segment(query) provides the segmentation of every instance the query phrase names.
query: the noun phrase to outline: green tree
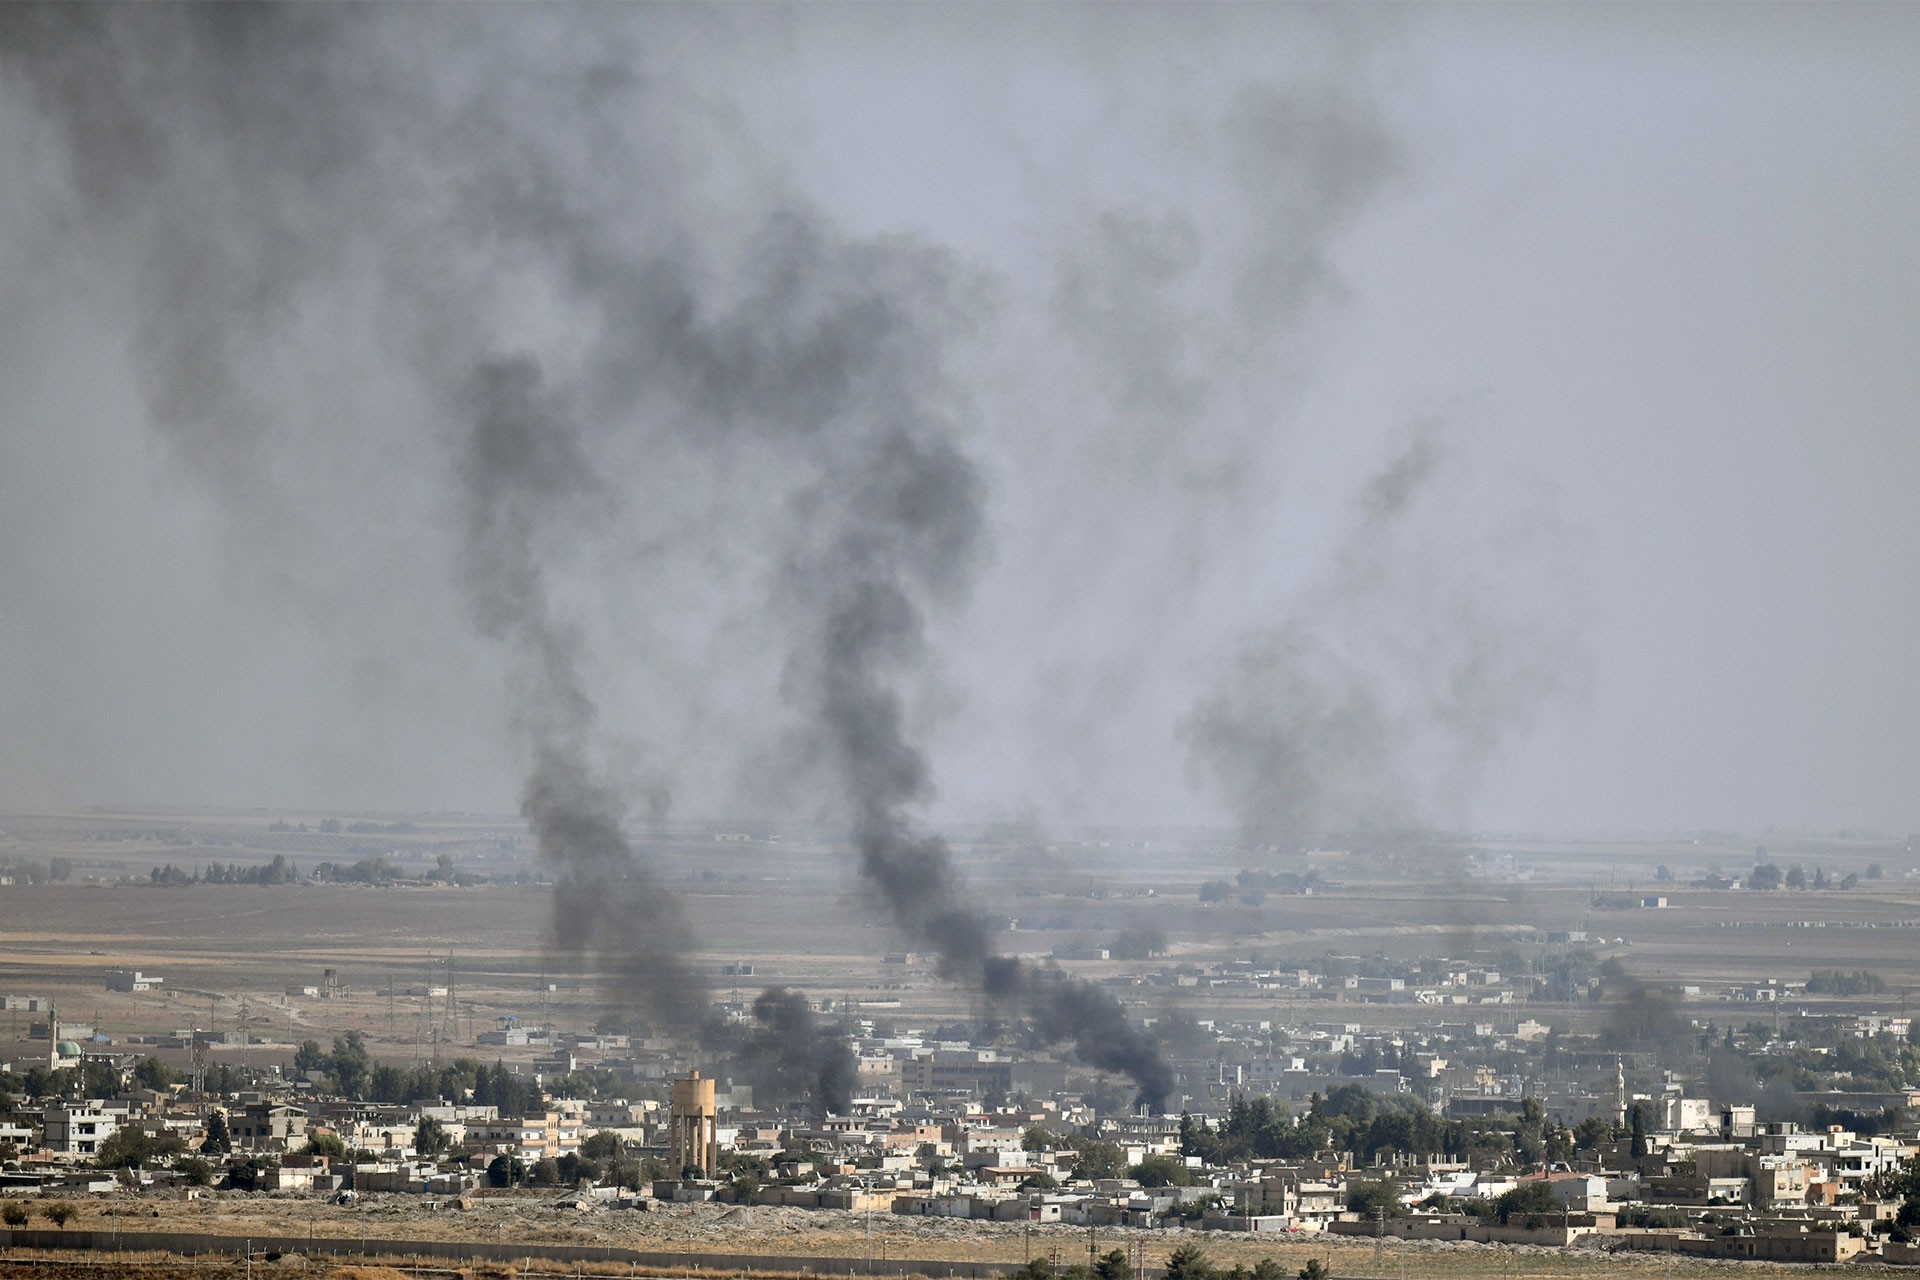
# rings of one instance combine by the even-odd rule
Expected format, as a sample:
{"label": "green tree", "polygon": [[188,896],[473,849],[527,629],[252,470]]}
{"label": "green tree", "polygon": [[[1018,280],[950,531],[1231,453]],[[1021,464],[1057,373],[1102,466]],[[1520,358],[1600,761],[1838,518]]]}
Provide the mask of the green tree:
{"label": "green tree", "polygon": [[73,1205],[63,1201],[53,1201],[42,1206],[39,1212],[57,1227],[62,1228],[76,1215],[77,1211]]}
{"label": "green tree", "polygon": [[166,1091],[174,1081],[175,1077],[171,1069],[157,1058],[149,1056],[141,1061],[134,1070],[134,1079],[140,1086],[156,1091]]}
{"label": "green tree", "polygon": [[244,1191],[258,1190],[266,1172],[273,1166],[259,1156],[250,1156],[227,1167],[227,1182],[234,1189]]}
{"label": "green tree", "polygon": [[[580,1155],[604,1163],[611,1183],[616,1185],[637,1187],[639,1181],[638,1172],[633,1155],[617,1134],[604,1131],[595,1134],[582,1144]],[[759,1172],[765,1174],[769,1168],[763,1167]]]}
{"label": "green tree", "polygon": [[78,1081],[83,1096],[91,1098],[106,1098],[117,1094],[123,1086],[124,1080],[118,1069],[103,1061],[86,1060],[82,1063]]}
{"label": "green tree", "polygon": [[486,1171],[489,1184],[497,1188],[504,1188],[525,1181],[525,1167],[517,1160],[503,1154],[495,1157],[489,1164]]}
{"label": "green tree", "polygon": [[583,1157],[601,1161],[617,1167],[628,1157],[625,1144],[617,1134],[604,1130],[595,1133],[583,1141],[579,1151]]}
{"label": "green tree", "polygon": [[1346,1202],[1349,1210],[1358,1214],[1364,1220],[1375,1220],[1382,1217],[1398,1217],[1401,1212],[1401,1202],[1397,1186],[1389,1177],[1375,1180],[1356,1180],[1349,1183]]}
{"label": "green tree", "polygon": [[31,1212],[27,1205],[17,1202],[9,1202],[0,1207],[0,1220],[10,1227],[24,1227],[30,1222]]}
{"label": "green tree", "polygon": [[205,1135],[201,1148],[202,1152],[212,1155],[223,1155],[231,1151],[231,1136],[225,1111],[214,1109],[209,1112],[205,1124]]}
{"label": "green tree", "polygon": [[1613,1141],[1616,1136],[1616,1126],[1610,1121],[1602,1117],[1594,1116],[1582,1121],[1573,1131],[1573,1142],[1576,1147],[1582,1149],[1593,1149],[1603,1143]]}
{"label": "green tree", "polygon": [[413,1143],[415,1151],[422,1156],[437,1157],[451,1149],[452,1142],[445,1126],[437,1117],[426,1115],[421,1118],[415,1132]]}
{"label": "green tree", "polygon": [[309,1135],[303,1153],[310,1156],[324,1157],[333,1163],[344,1163],[348,1161],[351,1153],[343,1139],[334,1133],[315,1133]]}
{"label": "green tree", "polygon": [[357,1097],[363,1084],[367,1081],[372,1061],[359,1032],[351,1031],[334,1039],[332,1052],[327,1061],[327,1068],[334,1077],[339,1092],[346,1097]]}
{"label": "green tree", "polygon": [[1074,1146],[1080,1158],[1076,1167],[1079,1175],[1092,1179],[1108,1179],[1122,1177],[1127,1167],[1124,1150],[1115,1143],[1082,1140]]}
{"label": "green tree", "polygon": [[1541,1215],[1558,1212],[1561,1206],[1548,1183],[1542,1179],[1524,1183],[1496,1198],[1493,1203],[1494,1210],[1503,1226],[1515,1215]]}
{"label": "green tree", "polygon": [[1022,1139],[1022,1149],[1028,1152],[1038,1152],[1051,1149],[1059,1144],[1059,1140],[1052,1132],[1041,1125],[1035,1124],[1026,1130]]}
{"label": "green tree", "polygon": [[1522,1102],[1522,1112],[1514,1128],[1513,1141],[1523,1160],[1536,1165],[1546,1157],[1546,1145],[1547,1117],[1542,1103],[1537,1098],[1523,1097]]}
{"label": "green tree", "polygon": [[213,1166],[206,1160],[197,1156],[186,1156],[175,1161],[174,1167],[176,1171],[190,1186],[205,1187],[211,1185],[212,1180]]}
{"label": "green tree", "polygon": [[1755,890],[1774,890],[1780,887],[1783,877],[1779,867],[1771,863],[1757,865],[1748,878],[1748,887]]}
{"label": "green tree", "polygon": [[1257,1261],[1251,1271],[1251,1280],[1285,1280],[1285,1269],[1275,1258],[1267,1257]]}
{"label": "green tree", "polygon": [[1164,1272],[1165,1280],[1214,1280],[1216,1271],[1204,1250],[1199,1245],[1190,1243],[1177,1246],[1169,1256]]}
{"label": "green tree", "polygon": [[1331,1273],[1326,1264],[1319,1259],[1311,1259],[1298,1271],[1298,1280],[1331,1280]]}
{"label": "green tree", "polygon": [[1092,1273],[1095,1280],[1126,1280],[1131,1273],[1126,1253],[1118,1248],[1101,1255],[1095,1260]]}
{"label": "green tree", "polygon": [[1131,1170],[1132,1177],[1144,1187],[1192,1186],[1193,1178],[1184,1161],[1171,1155],[1153,1155],[1145,1158]]}
{"label": "green tree", "polygon": [[96,1156],[96,1163],[100,1168],[142,1169],[157,1159],[174,1156],[184,1150],[184,1142],[175,1134],[167,1133],[157,1137],[150,1135],[137,1125],[130,1125],[118,1129],[101,1144]]}

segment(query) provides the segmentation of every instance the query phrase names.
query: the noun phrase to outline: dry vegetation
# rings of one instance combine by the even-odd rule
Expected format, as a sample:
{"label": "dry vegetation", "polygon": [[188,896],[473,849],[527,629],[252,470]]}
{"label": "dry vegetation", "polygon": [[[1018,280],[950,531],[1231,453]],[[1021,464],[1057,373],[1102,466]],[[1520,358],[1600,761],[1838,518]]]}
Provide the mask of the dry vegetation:
{"label": "dry vegetation", "polygon": [[[234,1236],[364,1234],[372,1256],[388,1265],[337,1267],[294,1254],[270,1263],[255,1258],[260,1280],[286,1275],[312,1280],[396,1280],[389,1274],[449,1277],[457,1273],[445,1259],[380,1258],[380,1240],[431,1239],[603,1245],[689,1255],[687,1268],[551,1265],[552,1273],[579,1276],[631,1276],[694,1273],[703,1252],[836,1259],[858,1271],[869,1253],[865,1215],[844,1212],[695,1205],[644,1213],[565,1209],[531,1196],[485,1196],[471,1212],[425,1210],[417,1198],[377,1197],[366,1208],[346,1210],[292,1199],[235,1196],[164,1205],[159,1220],[121,1220],[123,1229],[190,1230]],[[1100,1229],[1094,1240],[1101,1252],[1145,1240],[1147,1265],[1157,1268],[1178,1244],[1198,1241],[1222,1268],[1272,1256],[1292,1273],[1313,1257],[1328,1263],[1335,1277],[1419,1280],[1525,1280],[1529,1277],[1733,1277],[1802,1276],[1831,1268],[1477,1244],[1316,1239],[1299,1242],[1183,1230],[1146,1232]],[[872,1258],[928,1262],[927,1274],[937,1276],[941,1261],[1002,1262],[1016,1266],[1026,1257],[1058,1256],[1064,1264],[1085,1259],[1089,1235],[1081,1228],[903,1218],[876,1213],[872,1225]],[[13,1267],[0,1258],[0,1274],[44,1275],[82,1269],[57,1257]],[[538,1262],[479,1268],[474,1280],[495,1276],[532,1280],[544,1270]],[[181,1272],[154,1259],[128,1259],[131,1275],[178,1278]],[[195,1271],[239,1274],[227,1264],[217,1263]],[[74,1227],[96,1226],[90,1211]]]}
{"label": "dry vegetation", "polygon": [[[211,1025],[282,1045],[358,1028],[386,1060],[426,1055],[445,1011],[407,990],[444,981],[449,954],[462,1016],[453,1042],[467,1042],[499,1015],[547,1013],[562,1027],[585,1027],[606,1007],[591,981],[564,972],[549,950],[551,897],[537,887],[194,886],[82,882],[144,876],[152,865],[262,862],[285,849],[302,867],[387,850],[403,869],[420,872],[440,853],[495,878],[533,869],[513,824],[424,819],[406,836],[269,834],[264,815],[0,817],[0,856],[71,858],[74,883],[0,886],[0,991],[48,994],[117,1035]],[[1901,844],[1832,841],[1770,848],[1770,858],[1849,871],[1882,861],[1889,876],[1843,893],[1706,892],[1683,885],[1710,865],[1738,873],[1754,862],[1750,842],[1489,847],[1476,874],[1458,848],[1409,846],[1364,857],[1318,856],[1304,864],[1195,839],[1050,845],[1031,833],[993,834],[962,846],[967,870],[1022,926],[1008,937],[1017,950],[1044,955],[1058,942],[1104,938],[1133,923],[1153,924],[1172,941],[1174,961],[1343,953],[1491,958],[1547,929],[1583,929],[1627,944],[1609,948],[1644,982],[1699,985],[1702,1017],[1742,1016],[1717,1000],[1721,986],[1758,977],[1804,978],[1813,968],[1876,969],[1898,993],[1920,982],[1920,930],[1840,926],[1920,921],[1920,881],[1899,878],[1913,857]],[[736,960],[754,964],[752,977],[714,979],[720,995],[780,984],[867,1002],[873,1016],[936,1020],[969,1014],[968,998],[936,982],[928,966],[882,965],[881,956],[903,946],[856,891],[845,850],[806,842],[739,843],[681,834],[650,845],[668,880],[679,885],[711,973]],[[1336,884],[1307,898],[1273,893],[1258,905],[1201,906],[1194,887],[1250,864],[1315,867]],[[1196,1016],[1321,1020],[1330,1010],[1323,998],[1140,989],[1132,998],[1154,1007],[1175,1002]],[[165,976],[162,992],[127,996],[103,991],[103,970],[136,966]],[[1391,1027],[1427,1017],[1414,1006],[1340,1004],[1340,1020]],[[1597,911],[1593,893],[1667,893],[1667,911]],[[353,998],[325,1001],[286,994],[337,968]],[[1574,1030],[1594,1023],[1596,1011],[1559,1005],[1540,1013]],[[1091,977],[1156,968],[1158,961],[1073,964]],[[1683,884],[1655,885],[1658,864],[1674,866]],[[263,1045],[250,1052],[255,1063],[284,1055]]]}

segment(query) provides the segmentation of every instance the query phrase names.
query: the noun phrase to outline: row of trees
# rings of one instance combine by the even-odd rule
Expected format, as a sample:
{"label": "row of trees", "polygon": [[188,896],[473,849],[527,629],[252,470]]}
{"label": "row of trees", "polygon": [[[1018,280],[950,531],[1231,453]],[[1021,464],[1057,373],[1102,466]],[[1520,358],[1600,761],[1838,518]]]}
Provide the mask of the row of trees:
{"label": "row of trees", "polygon": [[[1271,1257],[1260,1259],[1250,1268],[1240,1263],[1224,1269],[1213,1263],[1202,1247],[1196,1244],[1182,1244],[1171,1252],[1164,1270],[1167,1280],[1290,1280],[1290,1274],[1283,1265]],[[1013,1280],[1127,1280],[1133,1273],[1127,1254],[1117,1249],[1097,1256],[1091,1264],[1077,1263],[1061,1266],[1046,1258],[1033,1259],[1012,1273]],[[1330,1280],[1330,1273],[1322,1261],[1313,1258],[1291,1276],[1301,1280]]]}
{"label": "row of trees", "polygon": [[[302,1042],[293,1059],[297,1072],[319,1074],[340,1096],[377,1103],[404,1104],[442,1098],[495,1106],[503,1117],[516,1117],[545,1110],[546,1096],[539,1086],[510,1072],[499,1060],[490,1066],[467,1056],[439,1068],[375,1065],[360,1033],[350,1032],[334,1038],[331,1050],[324,1050],[316,1039]],[[148,1056],[126,1074],[102,1061],[90,1060],[78,1066],[56,1070],[37,1065],[15,1075],[0,1075],[0,1116],[13,1114],[18,1096],[39,1099],[113,1096],[129,1084],[161,1092],[179,1081],[179,1074],[159,1059]],[[248,1079],[225,1063],[206,1066],[206,1092],[217,1096],[247,1087]],[[603,1093],[613,1078],[605,1073],[578,1073],[566,1079],[582,1087],[569,1093]]]}
{"label": "row of trees", "polygon": [[1420,1100],[1402,1095],[1381,1095],[1358,1085],[1344,1085],[1312,1098],[1308,1111],[1297,1119],[1268,1097],[1234,1098],[1218,1128],[1183,1113],[1180,1129],[1182,1153],[1216,1163],[1253,1158],[1303,1159],[1325,1150],[1349,1150],[1368,1163],[1384,1155],[1440,1153],[1473,1161],[1483,1167],[1503,1163],[1532,1163],[1569,1159],[1577,1146],[1591,1146],[1616,1136],[1605,1121],[1589,1121],[1572,1131],[1547,1115],[1538,1100],[1526,1099],[1511,1132],[1485,1122],[1445,1120]]}
{"label": "row of trees", "polygon": [[483,1106],[492,1104],[503,1117],[517,1117],[545,1110],[546,1096],[537,1084],[509,1072],[499,1060],[490,1067],[475,1059],[463,1057],[442,1068],[375,1065],[358,1031],[334,1037],[331,1051],[324,1051],[316,1040],[303,1041],[295,1055],[294,1066],[299,1073],[323,1075],[337,1095],[357,1100],[389,1104],[404,1104],[439,1098],[460,1100]]}
{"label": "row of trees", "polygon": [[[1832,889],[1849,890],[1856,888],[1861,878],[1858,873],[1848,873],[1837,881],[1822,868],[1816,868],[1810,875],[1805,868],[1796,865],[1783,872],[1777,864],[1765,863],[1755,867],[1747,879],[1749,889],[1765,891],[1776,890],[1784,887],[1795,890],[1809,889],[1823,891]],[[1869,870],[1869,878],[1878,879],[1877,864]]]}
{"label": "row of trees", "polygon": [[[1545,1180],[1525,1183],[1493,1199],[1472,1198],[1449,1205],[1443,1204],[1437,1195],[1426,1202],[1426,1207],[1437,1209],[1452,1207],[1478,1218],[1485,1224],[1509,1225],[1517,1220],[1523,1225],[1536,1228],[1543,1225],[1548,1215],[1559,1214],[1564,1209]],[[1371,1180],[1357,1180],[1350,1183],[1346,1201],[1348,1209],[1367,1219],[1402,1217],[1405,1212],[1399,1184],[1389,1176]]]}
{"label": "row of trees", "polygon": [[27,1226],[36,1212],[58,1227],[64,1227],[78,1212],[72,1204],[61,1201],[46,1201],[35,1205],[14,1201],[0,1207],[0,1221],[13,1228],[21,1228]]}
{"label": "row of trees", "polygon": [[204,882],[211,884],[248,884],[275,885],[293,883],[301,878],[296,865],[284,855],[277,855],[265,866],[247,866],[236,864],[209,863],[204,873]]}
{"label": "row of trees", "polygon": [[[543,1158],[530,1164],[505,1155],[497,1156],[487,1167],[487,1178],[491,1186],[503,1188],[513,1186],[574,1186],[583,1181],[604,1185],[617,1185],[635,1191],[648,1182],[670,1175],[665,1163],[657,1159],[637,1157],[610,1135],[595,1135],[613,1140],[613,1148],[594,1154],[586,1143],[578,1153],[568,1153],[556,1158]],[[735,1198],[744,1202],[758,1186],[758,1178],[735,1178]]]}
{"label": "row of trees", "polygon": [[1807,994],[1830,994],[1846,996],[1885,994],[1889,988],[1884,978],[1876,973],[1864,970],[1848,972],[1837,970],[1814,970],[1805,987]]}
{"label": "row of trees", "polygon": [[[405,821],[384,824],[371,821],[358,821],[343,825],[338,818],[327,818],[318,823],[318,831],[323,834],[384,834],[389,835],[417,833],[419,829],[415,824]],[[291,825],[281,819],[269,824],[268,830],[275,833],[307,832],[309,828],[304,821]]]}
{"label": "row of trees", "polygon": [[[407,877],[401,868],[383,856],[363,859],[350,863],[320,861],[304,878],[297,865],[284,855],[276,855],[268,864],[257,866],[213,862],[202,868],[185,869],[170,863],[154,867],[149,871],[149,882],[155,886],[188,887],[203,884],[281,885],[299,883],[304,879],[326,883],[348,883],[388,885]],[[473,883],[480,879],[458,871],[449,855],[441,854],[433,869],[415,878],[453,883]]]}
{"label": "row of trees", "polygon": [[[1471,1160],[1482,1167],[1537,1164],[1571,1159],[1577,1148],[1590,1148],[1627,1136],[1624,1130],[1600,1118],[1590,1119],[1572,1130],[1548,1115],[1538,1100],[1524,1098],[1510,1129],[1485,1121],[1448,1121],[1419,1100],[1399,1095],[1381,1095],[1352,1084],[1313,1097],[1308,1112],[1297,1119],[1270,1098],[1235,1096],[1217,1128],[1184,1112],[1180,1121],[1181,1155],[1214,1164],[1251,1159],[1305,1159],[1325,1150],[1350,1150],[1367,1163],[1385,1155],[1441,1153]],[[1151,1156],[1128,1168],[1122,1147],[1075,1134],[1057,1135],[1039,1125],[1028,1130],[1022,1143],[1028,1151],[1072,1150],[1079,1174],[1094,1179],[1131,1176],[1146,1186],[1190,1186],[1193,1177],[1182,1157]]]}

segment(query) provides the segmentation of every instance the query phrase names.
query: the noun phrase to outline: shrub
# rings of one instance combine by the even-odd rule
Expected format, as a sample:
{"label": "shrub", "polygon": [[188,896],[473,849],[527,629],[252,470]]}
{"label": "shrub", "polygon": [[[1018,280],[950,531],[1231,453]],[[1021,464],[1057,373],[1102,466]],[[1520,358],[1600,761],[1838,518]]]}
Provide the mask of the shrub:
{"label": "shrub", "polygon": [[1214,1268],[1203,1249],[1194,1244],[1184,1244],[1175,1248],[1170,1255],[1164,1272],[1165,1280],[1213,1280],[1216,1273]]}

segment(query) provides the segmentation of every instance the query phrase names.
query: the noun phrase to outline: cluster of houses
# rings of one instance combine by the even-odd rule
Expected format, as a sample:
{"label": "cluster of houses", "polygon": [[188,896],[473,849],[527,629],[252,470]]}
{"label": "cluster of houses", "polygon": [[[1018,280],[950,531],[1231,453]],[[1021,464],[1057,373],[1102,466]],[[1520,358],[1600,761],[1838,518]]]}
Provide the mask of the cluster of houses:
{"label": "cluster of houses", "polygon": [[[739,1109],[720,1110],[713,1131],[715,1167],[669,1167],[670,1103],[555,1100],[537,1115],[502,1116],[492,1107],[450,1102],[384,1105],[265,1092],[215,1100],[177,1088],[127,1090],[115,1097],[21,1107],[0,1128],[0,1142],[12,1147],[0,1187],[15,1192],[168,1185],[181,1179],[164,1164],[113,1174],[93,1167],[114,1135],[133,1127],[187,1155],[204,1149],[216,1110],[232,1147],[221,1159],[251,1164],[262,1192],[468,1194],[488,1185],[503,1156],[516,1171],[564,1161],[601,1133],[653,1178],[610,1177],[600,1161],[591,1183],[563,1189],[582,1203],[643,1209],[653,1202],[713,1199],[963,1219],[1135,1227],[1179,1225],[1234,1232],[1320,1233],[1542,1244],[1590,1243],[1718,1257],[1830,1262],[1872,1256],[1920,1263],[1920,1247],[1894,1242],[1898,1205],[1880,1192],[1920,1149],[1915,1135],[1882,1136],[1757,1121],[1752,1107],[1715,1107],[1700,1099],[1666,1098],[1639,1142],[1605,1142],[1553,1167],[1477,1169],[1464,1160],[1399,1155],[1368,1166],[1333,1151],[1305,1161],[1251,1160],[1213,1167],[1183,1152],[1179,1116],[1107,1116],[1063,1104],[997,1109],[955,1099],[941,1105],[876,1098],[855,1103],[852,1114],[801,1121]],[[1495,1218],[1487,1209],[1537,1182],[1526,1211]],[[1089,1142],[1108,1152],[1106,1168],[1086,1168]],[[742,1089],[718,1098],[745,1105]],[[429,1132],[434,1150],[415,1149]]]}
{"label": "cluster of houses", "polygon": [[[1598,1141],[1545,1168],[1400,1154],[1380,1164],[1329,1151],[1308,1160],[1245,1160],[1211,1166],[1184,1148],[1178,1115],[1129,1115],[1061,1059],[898,1028],[859,1005],[837,1011],[857,1024],[855,1101],[845,1115],[805,1118],[755,1108],[752,1088],[723,1081],[713,1092],[713,1157],[688,1164],[674,1145],[673,1080],[691,1064],[676,1042],[614,1034],[564,1035],[506,1018],[476,1041],[514,1059],[549,1092],[567,1090],[579,1070],[632,1101],[558,1098],[525,1117],[458,1100],[386,1106],[325,1096],[326,1073],[249,1072],[258,1091],[216,1096],[178,1085],[16,1106],[0,1123],[0,1191],[184,1185],[187,1157],[208,1159],[213,1179],[270,1193],[462,1195],[527,1179],[585,1204],[623,1207],[706,1199],[981,1220],[1143,1227],[1177,1224],[1220,1231],[1354,1234],[1660,1250],[1717,1257],[1836,1262],[1863,1255],[1920,1263],[1886,1185],[1920,1149],[1914,1132],[1875,1136],[1840,1127],[1758,1123],[1753,1108],[1716,1105],[1653,1060],[1568,1037],[1510,1002],[1529,987],[1492,967],[1434,960],[1290,969],[1246,962],[1168,968],[1150,980],[1227,992],[1314,991],[1312,1022],[1198,1020],[1166,1038],[1179,1101],[1196,1118],[1221,1114],[1234,1097],[1271,1097],[1298,1113],[1315,1097],[1354,1087],[1425,1104],[1445,1118],[1506,1127],[1530,1099],[1562,1126],[1643,1116],[1640,1140]],[[1795,1034],[1903,1045],[1912,1025],[1903,1014],[1798,1011],[1786,1032],[1741,1030],[1741,1053],[1793,1052]],[[54,1070],[112,1066],[127,1085],[138,1059],[45,1007],[8,997],[4,1008],[47,1015],[25,1043]],[[139,1042],[197,1063],[262,1048],[243,1033],[184,1032]],[[1856,1081],[1835,1112],[1920,1110],[1920,1089],[1868,1095]],[[162,1156],[119,1171],[101,1168],[116,1136],[137,1129]],[[1779,1004],[1804,997],[1804,983],[1765,981],[1727,992],[1729,1002]],[[1380,1003],[1440,1005],[1417,1028],[1391,1027]],[[1735,1033],[1698,1023],[1687,1032],[1732,1047]]]}

